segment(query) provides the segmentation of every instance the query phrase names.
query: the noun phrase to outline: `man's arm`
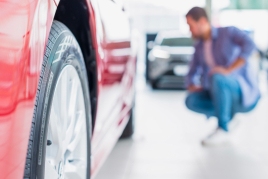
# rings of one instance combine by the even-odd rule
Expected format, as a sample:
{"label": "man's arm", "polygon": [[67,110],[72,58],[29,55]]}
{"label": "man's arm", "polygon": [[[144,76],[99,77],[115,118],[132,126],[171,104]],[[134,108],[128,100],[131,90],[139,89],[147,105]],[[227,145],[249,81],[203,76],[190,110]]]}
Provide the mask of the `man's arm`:
{"label": "man's arm", "polygon": [[235,70],[240,68],[241,67],[245,64],[245,59],[244,59],[240,57],[238,57],[238,58],[232,65],[227,68],[219,66],[214,67],[210,72],[210,74],[220,73],[221,74],[227,75],[231,73]]}
{"label": "man's arm", "polygon": [[251,54],[256,47],[253,41],[246,33],[235,27],[230,27],[229,31],[229,35],[233,42],[239,46],[241,47],[241,51],[239,55],[239,58],[246,60],[248,60]]}
{"label": "man's arm", "polygon": [[243,66],[248,59],[255,47],[255,45],[251,38],[246,34],[242,31],[235,27],[230,27],[228,32],[229,38],[231,38],[233,42],[239,46],[240,46],[241,50],[241,51],[238,57],[228,68],[220,67],[216,67],[212,69],[210,73],[212,74],[216,73],[220,73],[226,75],[233,72],[234,70],[238,69]]}

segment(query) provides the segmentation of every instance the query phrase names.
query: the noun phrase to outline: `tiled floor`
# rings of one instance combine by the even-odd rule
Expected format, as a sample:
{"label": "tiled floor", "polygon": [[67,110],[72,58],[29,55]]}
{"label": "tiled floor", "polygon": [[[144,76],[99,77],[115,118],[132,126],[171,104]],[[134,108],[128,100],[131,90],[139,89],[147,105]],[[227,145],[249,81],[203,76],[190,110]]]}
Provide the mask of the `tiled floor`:
{"label": "tiled floor", "polygon": [[186,109],[184,104],[184,100],[186,93],[183,91],[152,91],[141,79],[138,83],[136,107],[136,132],[133,138],[119,141],[106,162],[95,179],[268,179],[268,98],[266,94],[266,85],[263,85],[263,97],[255,110],[246,114],[239,114],[235,118],[240,120],[240,124],[236,130],[232,133],[233,142],[231,146],[209,148],[200,146],[200,140],[210,133],[216,126],[216,119],[207,120],[204,116],[194,113]]}

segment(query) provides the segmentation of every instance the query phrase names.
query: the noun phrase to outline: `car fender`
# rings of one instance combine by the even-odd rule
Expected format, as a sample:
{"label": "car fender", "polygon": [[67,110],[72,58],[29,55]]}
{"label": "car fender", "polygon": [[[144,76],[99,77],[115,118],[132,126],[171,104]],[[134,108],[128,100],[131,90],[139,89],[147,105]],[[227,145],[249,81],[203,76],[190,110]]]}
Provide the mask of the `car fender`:
{"label": "car fender", "polygon": [[9,0],[0,2],[1,11],[0,12],[0,85],[0,139],[0,179],[9,179],[22,178],[25,165],[26,154],[33,112],[35,98],[44,52],[46,42],[57,6],[53,0],[41,0],[37,1],[31,0]]}

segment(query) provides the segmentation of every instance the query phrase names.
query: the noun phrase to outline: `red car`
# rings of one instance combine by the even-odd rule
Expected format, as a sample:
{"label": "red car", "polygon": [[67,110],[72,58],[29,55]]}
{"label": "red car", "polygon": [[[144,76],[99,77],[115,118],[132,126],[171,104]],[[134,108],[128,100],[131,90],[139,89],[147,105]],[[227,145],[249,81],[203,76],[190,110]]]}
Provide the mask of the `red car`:
{"label": "red car", "polygon": [[93,178],[120,136],[129,137],[133,132],[133,122],[132,111],[134,104],[134,83],[136,64],[136,49],[128,18],[118,0],[0,0],[0,7],[0,156],[0,179],[55,179],[61,178],[74,179],[84,179]]}

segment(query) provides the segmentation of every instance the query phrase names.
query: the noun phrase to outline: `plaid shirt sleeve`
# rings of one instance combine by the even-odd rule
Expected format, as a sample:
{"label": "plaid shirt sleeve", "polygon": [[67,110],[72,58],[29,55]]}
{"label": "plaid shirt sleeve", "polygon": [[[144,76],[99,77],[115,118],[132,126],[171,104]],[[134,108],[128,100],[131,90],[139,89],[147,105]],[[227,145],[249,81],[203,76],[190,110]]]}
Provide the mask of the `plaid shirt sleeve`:
{"label": "plaid shirt sleeve", "polygon": [[228,31],[228,35],[229,35],[233,42],[239,46],[240,46],[241,50],[239,57],[245,60],[248,60],[251,54],[256,47],[254,43],[250,37],[244,32],[235,27],[230,27]]}

